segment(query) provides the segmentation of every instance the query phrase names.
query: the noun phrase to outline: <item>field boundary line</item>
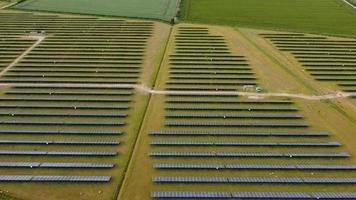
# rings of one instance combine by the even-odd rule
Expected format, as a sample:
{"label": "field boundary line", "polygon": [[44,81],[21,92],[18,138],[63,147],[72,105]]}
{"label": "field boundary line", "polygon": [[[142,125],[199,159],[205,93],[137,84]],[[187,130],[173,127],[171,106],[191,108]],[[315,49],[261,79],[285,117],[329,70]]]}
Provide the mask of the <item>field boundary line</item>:
{"label": "field boundary line", "polygon": [[353,8],[356,9],[356,5],[355,7],[353,4],[346,0],[342,0],[347,4],[349,5]]}
{"label": "field boundary line", "polygon": [[29,53],[42,42],[45,38],[45,36],[29,36],[29,38],[33,38],[38,40],[25,51],[19,56],[11,63],[5,68],[0,72],[0,77],[1,77],[9,70],[13,67]]}

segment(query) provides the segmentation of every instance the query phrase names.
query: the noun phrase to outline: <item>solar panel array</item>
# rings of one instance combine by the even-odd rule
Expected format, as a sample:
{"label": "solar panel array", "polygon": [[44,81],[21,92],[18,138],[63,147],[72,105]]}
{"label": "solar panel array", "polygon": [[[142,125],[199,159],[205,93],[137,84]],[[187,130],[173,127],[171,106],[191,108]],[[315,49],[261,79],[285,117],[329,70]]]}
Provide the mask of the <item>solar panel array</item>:
{"label": "solar panel array", "polygon": [[24,181],[29,182],[27,181],[36,182],[45,182],[49,181],[60,182],[109,182],[110,180],[110,176],[39,176],[21,175],[4,175],[0,176],[0,182],[7,181]]}
{"label": "solar panel array", "polygon": [[[250,198],[285,199],[302,198],[311,199],[331,197],[342,199],[355,197],[355,193],[347,193],[354,184],[356,177],[352,177],[352,171],[356,170],[356,165],[348,162],[350,155],[330,133],[314,128],[300,112],[297,105],[290,99],[280,98],[248,99],[232,94],[188,92],[190,93],[171,93],[161,100],[165,106],[161,126],[153,125],[162,128],[149,131],[150,145],[150,151],[148,155],[153,163],[151,198],[189,199]],[[241,90],[237,81],[246,84],[257,85],[257,79],[248,64],[248,60],[244,56],[233,53],[222,35],[215,33],[221,33],[212,28],[184,26],[180,25],[175,32],[175,48],[170,51],[168,77],[165,85],[167,89],[183,91],[187,90],[192,91],[202,90],[207,91],[228,91]],[[323,191],[328,191],[336,193],[318,193],[323,186]],[[275,184],[284,185],[275,189]],[[292,188],[286,185],[294,184]],[[307,190],[304,184],[308,184]]]}
{"label": "solar panel array", "polygon": [[193,199],[200,198],[206,198],[227,199],[225,198],[232,199],[230,198],[237,199],[295,199],[356,199],[356,192],[208,192],[210,191],[202,192],[192,192],[170,191],[159,191],[157,192],[152,192],[150,197],[157,198],[195,198]]}
{"label": "solar panel array", "polygon": [[316,80],[330,82],[334,83],[345,92],[356,92],[356,52],[356,40],[352,39],[338,39],[321,36],[310,36],[303,34],[294,35],[279,33],[266,33],[260,35],[268,39],[277,46],[279,50],[290,52],[303,66],[306,71]]}
{"label": "solar panel array", "polygon": [[[0,71],[36,42],[36,37],[39,33],[44,31],[45,39],[5,73],[0,78],[0,83],[11,84],[12,88],[5,88],[1,90],[0,105],[0,164],[1,172],[0,181],[50,181],[73,182],[109,182],[113,175],[115,190],[128,156],[121,145],[129,145],[127,141],[136,136],[128,127],[130,117],[134,108],[135,94],[133,86],[125,85],[112,87],[112,84],[137,84],[139,80],[147,42],[154,29],[154,23],[150,22],[93,17],[30,13],[17,11],[0,11]],[[46,176],[28,176],[30,179],[18,179],[13,174],[31,175],[35,173],[41,175],[42,171]]]}
{"label": "solar panel array", "polygon": [[169,56],[170,68],[166,89],[173,90],[194,90],[217,91],[233,91],[245,85],[256,85],[256,79],[246,59],[242,56],[232,54],[222,35],[216,35],[210,34],[208,29],[203,27],[199,28],[187,28],[179,28],[175,37],[175,52]]}

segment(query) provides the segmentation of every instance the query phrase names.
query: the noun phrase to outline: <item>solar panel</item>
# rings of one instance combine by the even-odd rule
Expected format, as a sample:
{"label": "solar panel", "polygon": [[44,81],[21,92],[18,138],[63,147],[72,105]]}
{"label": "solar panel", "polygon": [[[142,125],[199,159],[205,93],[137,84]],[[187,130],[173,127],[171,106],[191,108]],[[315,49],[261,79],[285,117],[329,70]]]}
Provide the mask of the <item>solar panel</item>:
{"label": "solar panel", "polygon": [[110,168],[114,167],[114,164],[110,163],[70,163],[52,162],[43,162],[45,163],[40,163],[40,166],[38,167],[53,168]]}
{"label": "solar panel", "polygon": [[113,156],[117,155],[117,152],[115,151],[48,151],[47,150],[46,155],[64,156]]}
{"label": "solar panel", "polygon": [[0,155],[46,155],[65,156],[114,156],[118,153],[117,152],[113,151],[51,151],[23,150],[0,150]]}
{"label": "solar panel", "polygon": [[207,163],[156,163],[153,168],[162,169],[277,169],[310,170],[310,169],[315,170],[356,170],[356,165],[349,165],[317,164],[243,164],[233,163],[227,164]]}
{"label": "solar panel", "polygon": [[0,175],[0,181],[33,181],[38,182],[36,181],[42,182],[49,181],[68,182],[109,182],[111,178],[110,176],[41,176],[23,175]]}
{"label": "solar panel", "polygon": [[171,191],[173,192],[167,191],[168,192],[162,191],[158,191],[156,192],[152,192],[151,195],[152,198],[230,198],[232,197],[230,192],[179,192]]}
{"label": "solar panel", "polygon": [[316,199],[355,199],[356,197],[356,192],[319,192],[315,193],[313,193],[310,195]]}
{"label": "solar panel", "polygon": [[261,119],[299,119],[304,117],[300,115],[265,115],[267,114],[261,115],[246,115],[238,114],[240,115],[232,114],[168,114],[164,116],[167,118],[221,118],[225,119],[232,118],[242,118]]}
{"label": "solar panel", "polygon": [[304,123],[247,123],[229,122],[165,122],[164,125],[167,126],[177,126],[182,127],[180,126],[187,127],[195,126],[206,127],[289,127],[293,128],[300,127],[308,127],[308,124]]}
{"label": "solar panel", "polygon": [[0,162],[0,167],[39,167],[40,165],[40,163],[36,162]]}
{"label": "solar panel", "polygon": [[160,135],[165,135],[170,136],[168,135],[181,136],[189,135],[198,136],[209,136],[207,135],[216,136],[327,136],[330,134],[326,132],[244,132],[224,131],[152,131],[151,130],[150,135],[157,135],[162,136]]}
{"label": "solar panel", "polygon": [[[69,83],[86,84],[90,83],[91,84],[137,84],[137,81],[124,80],[120,81],[110,81],[105,80],[97,81],[87,80],[83,81],[79,80],[50,80],[32,79],[25,79],[27,80],[21,79],[1,79],[0,81],[4,83],[65,83],[65,84]],[[104,68],[104,66],[101,66],[101,68]],[[75,67],[78,68],[78,66]],[[86,67],[88,67],[87,65]]]}
{"label": "solar panel", "polygon": [[188,99],[190,100],[182,99],[175,99],[173,100],[166,100],[166,103],[215,103],[222,104],[220,103],[243,104],[290,104],[294,103],[292,101],[284,100],[208,100]]}
{"label": "solar panel", "polygon": [[202,97],[207,97],[205,96],[210,97],[238,97],[238,95],[236,94],[222,94],[210,93],[212,94],[208,93],[202,94],[203,93],[189,94],[185,93],[175,94],[169,93],[165,96],[185,96]]}
{"label": "solar panel", "polygon": [[42,113],[36,112],[0,112],[0,116],[50,116],[69,117],[127,117],[127,114],[117,113],[75,113],[58,113],[50,112],[52,113],[40,112]]}
{"label": "solar panel", "polygon": [[274,198],[281,199],[310,199],[310,195],[309,193],[299,192],[232,192],[232,196],[235,198],[255,198],[272,199],[276,199]]}
{"label": "solar panel", "polygon": [[256,199],[260,198],[261,199],[356,199],[356,192],[215,192],[201,191],[197,192],[185,191],[155,191],[151,193],[151,197],[154,198],[236,198],[240,199],[241,198]]}
{"label": "solar panel", "polygon": [[227,111],[296,111],[299,109],[295,108],[291,108],[287,107],[286,108],[276,107],[237,107],[193,107],[173,106],[169,106],[165,108],[167,109],[165,110],[202,110],[215,111],[213,110],[222,111],[220,110]]}
{"label": "solar panel", "polygon": [[299,184],[308,183],[330,183],[328,184],[337,183],[356,183],[356,178],[316,178],[294,177],[238,177],[211,177],[203,176],[205,177],[187,176],[154,176],[152,179],[153,182],[168,182],[187,183],[191,182],[192,183],[301,183]]}
{"label": "solar panel", "polygon": [[110,140],[33,140],[25,139],[27,140],[21,139],[23,140],[15,139],[17,140],[12,140],[8,139],[10,140],[0,140],[0,144],[71,144],[76,145],[74,144],[80,145],[84,145],[88,144],[93,145],[116,145],[120,143],[118,141]]}
{"label": "solar panel", "polygon": [[96,122],[98,121],[92,122],[74,121],[41,121],[23,120],[7,120],[9,121],[2,120],[4,121],[0,121],[0,124],[12,124],[35,125],[91,125],[110,126],[116,126],[125,125],[125,122],[118,122],[114,121],[110,122],[107,121],[103,122]]}
{"label": "solar panel", "polygon": [[[341,145],[337,142],[248,142],[228,141],[151,141],[150,144],[153,145],[168,145],[193,146],[312,146],[310,147],[317,146],[337,146]],[[0,142],[1,144],[1,139]]]}
{"label": "solar panel", "polygon": [[329,157],[333,158],[342,157],[347,157],[351,156],[347,153],[325,152],[316,152],[318,153],[308,152],[303,153],[295,152],[150,152],[149,154],[150,156],[159,157],[285,157],[289,158],[298,157]]}
{"label": "solar panel", "polygon": [[128,99],[121,99],[117,98],[113,99],[106,99],[100,98],[102,99],[92,98],[22,98],[8,97],[6,98],[0,98],[0,101],[59,101],[74,102],[78,102],[82,101],[89,102],[129,102],[132,100]]}
{"label": "solar panel", "polygon": [[47,92],[39,91],[8,91],[4,93],[7,94],[11,94],[16,95],[20,94],[41,95],[131,95],[134,93],[130,92],[91,92],[87,91],[83,92],[81,91],[71,92],[65,91],[67,92],[59,91],[51,91]]}
{"label": "solar panel", "polygon": [[28,105],[10,104],[2,104],[1,103],[0,108],[17,108],[36,109],[93,109],[97,110],[102,109],[108,110],[121,109],[129,109],[129,106],[85,106],[81,105],[77,106],[57,105]]}
{"label": "solar panel", "polygon": [[31,180],[32,176],[26,175],[0,175],[0,181],[29,181]]}
{"label": "solar panel", "polygon": [[51,181],[68,182],[109,182],[111,177],[109,176],[32,176],[31,181]]}
{"label": "solar panel", "polygon": [[78,130],[64,131],[66,130],[27,130],[29,129],[23,130],[10,130],[2,129],[1,131],[0,129],[0,134],[67,134],[72,135],[70,134],[77,135],[119,135],[123,133],[122,131],[104,131],[88,130],[84,131]]}
{"label": "solar panel", "polygon": [[26,167],[33,168],[37,167],[46,168],[111,168],[115,165],[111,163],[79,163],[81,162],[75,163],[70,163],[50,162],[46,162],[42,163],[36,162],[0,162],[0,167]]}

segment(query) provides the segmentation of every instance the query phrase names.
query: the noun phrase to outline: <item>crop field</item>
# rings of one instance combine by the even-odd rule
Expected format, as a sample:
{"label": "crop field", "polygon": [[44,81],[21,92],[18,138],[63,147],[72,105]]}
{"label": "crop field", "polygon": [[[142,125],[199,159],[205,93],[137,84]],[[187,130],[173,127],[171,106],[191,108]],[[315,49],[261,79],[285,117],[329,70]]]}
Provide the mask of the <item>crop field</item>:
{"label": "crop field", "polygon": [[93,0],[75,0],[77,1],[67,0],[58,1],[54,0],[29,0],[21,3],[15,6],[15,8],[32,10],[51,11],[55,12],[74,13],[86,14],[111,16],[130,17],[140,18],[159,19],[165,21],[170,21],[176,14],[179,5],[177,0],[103,0],[99,1]]}
{"label": "crop field", "polygon": [[340,0],[300,0],[296,1],[292,0],[271,0],[267,1],[261,0],[252,0],[248,1],[242,0],[224,0],[220,1],[212,0],[182,0],[182,9],[180,15],[183,21],[199,23],[219,24],[226,25],[285,30],[301,32],[307,32],[356,36],[356,12],[351,6]]}

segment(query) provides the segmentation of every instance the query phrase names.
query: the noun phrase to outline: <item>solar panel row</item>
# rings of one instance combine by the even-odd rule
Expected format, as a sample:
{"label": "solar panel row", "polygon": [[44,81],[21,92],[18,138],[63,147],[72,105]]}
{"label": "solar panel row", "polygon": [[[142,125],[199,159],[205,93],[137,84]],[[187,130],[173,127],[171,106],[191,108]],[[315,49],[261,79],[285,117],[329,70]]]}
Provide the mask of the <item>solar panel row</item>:
{"label": "solar panel row", "polygon": [[38,109],[92,109],[96,110],[101,109],[129,109],[129,106],[90,106],[78,105],[74,106],[62,105],[30,105],[26,104],[22,105],[16,104],[2,104],[1,103],[0,108],[19,108]]}
{"label": "solar panel row", "polygon": [[201,163],[157,163],[152,167],[159,169],[275,169],[308,170],[356,170],[356,165],[334,164],[235,164]]}
{"label": "solar panel row", "polygon": [[124,133],[121,131],[106,131],[88,130],[84,131],[78,130],[30,130],[26,129],[20,130],[16,130],[10,129],[12,130],[10,130],[4,129],[0,130],[0,134],[51,134],[78,135],[119,135]]}
{"label": "solar panel row", "polygon": [[252,199],[250,198],[257,199],[255,198],[262,199],[356,199],[356,192],[207,192],[209,191],[203,192],[197,192],[175,191],[156,191],[151,193],[151,198],[247,198]]}
{"label": "solar panel row", "polygon": [[24,94],[29,95],[131,95],[134,93],[130,92],[93,92],[87,91],[83,92],[75,91],[77,92],[67,91],[51,91],[47,92],[41,91],[6,91],[5,94],[20,95]]}
{"label": "solar panel row", "polygon": [[0,162],[0,167],[26,167],[33,168],[37,167],[46,168],[110,168],[114,167],[114,164],[110,163],[79,163],[81,162],[73,163],[51,162],[44,162],[42,163],[38,162]]}
{"label": "solar panel row", "polygon": [[0,116],[45,116],[52,117],[50,116],[67,117],[125,117],[129,116],[127,114],[117,113],[111,113],[113,114],[107,113],[58,113],[50,112],[52,113],[40,112],[0,112]]}
{"label": "solar panel row", "polygon": [[22,139],[3,139],[5,140],[0,140],[0,144],[64,144],[83,145],[117,145],[121,142],[113,140],[42,140]]}
{"label": "solar panel row", "polygon": [[168,118],[224,118],[222,119],[229,118],[242,118],[261,119],[300,119],[304,117],[301,115],[270,115],[266,114],[260,115],[252,115],[234,114],[166,114],[165,117]]}
{"label": "solar panel row", "polygon": [[308,127],[308,124],[304,123],[248,123],[228,122],[165,122],[164,124],[165,126],[188,127],[194,126],[207,127],[288,127],[292,128],[303,127]]}
{"label": "solar panel row", "polygon": [[118,122],[114,121],[110,122],[106,121],[102,122],[93,122],[73,121],[41,121],[23,120],[14,120],[8,121],[2,120],[1,122],[0,120],[0,124],[12,124],[35,125],[90,125],[109,126],[118,126],[125,125],[125,122]]}
{"label": "solar panel row", "polygon": [[117,155],[117,152],[115,151],[50,151],[30,150],[0,150],[0,155],[40,155],[59,156],[113,156]]}
{"label": "solar panel row", "polygon": [[152,179],[153,182],[169,182],[192,183],[247,183],[356,183],[356,178],[336,178],[332,177],[328,178],[317,178],[295,177],[278,177],[280,178],[270,177],[202,177],[184,176],[186,177],[180,176],[154,176]]}
{"label": "solar panel row", "polygon": [[68,182],[109,182],[111,178],[110,176],[42,176],[22,175],[0,175],[0,180],[1,182],[10,181],[35,181],[33,182],[41,181],[39,182],[45,181],[49,181]]}
{"label": "solar panel row", "polygon": [[174,99],[172,100],[166,100],[166,103],[227,103],[246,104],[290,104],[294,103],[292,101],[284,100],[209,100],[203,99],[205,100],[192,99],[188,100],[184,99]]}
{"label": "solar panel row", "polygon": [[0,101],[57,101],[74,102],[78,102],[82,101],[89,102],[129,102],[132,100],[128,99],[120,99],[116,98],[114,99],[92,98],[22,98],[8,97],[4,98],[0,98]]}
{"label": "solar panel row", "polygon": [[171,136],[169,135],[176,136],[200,136],[198,135],[206,136],[204,135],[209,136],[209,135],[214,136],[327,136],[330,134],[326,132],[247,132],[227,131],[152,131],[151,130],[150,135],[157,135],[159,136],[164,135]]}
{"label": "solar panel row", "polygon": [[340,146],[340,143],[336,142],[243,142],[223,141],[151,141],[150,145],[180,145],[201,146]]}
{"label": "solar panel row", "polygon": [[342,153],[332,152],[150,152],[149,155],[155,157],[290,157],[288,158],[297,157],[316,157],[314,158],[323,157],[337,158],[340,157],[347,157],[351,156],[347,153],[341,152]]}
{"label": "solar panel row", "polygon": [[205,110],[209,111],[211,110],[230,111],[296,111],[298,110],[297,108],[293,108],[285,107],[287,108],[277,107],[185,107],[179,106],[181,107],[173,106],[169,106],[164,109],[169,110]]}

